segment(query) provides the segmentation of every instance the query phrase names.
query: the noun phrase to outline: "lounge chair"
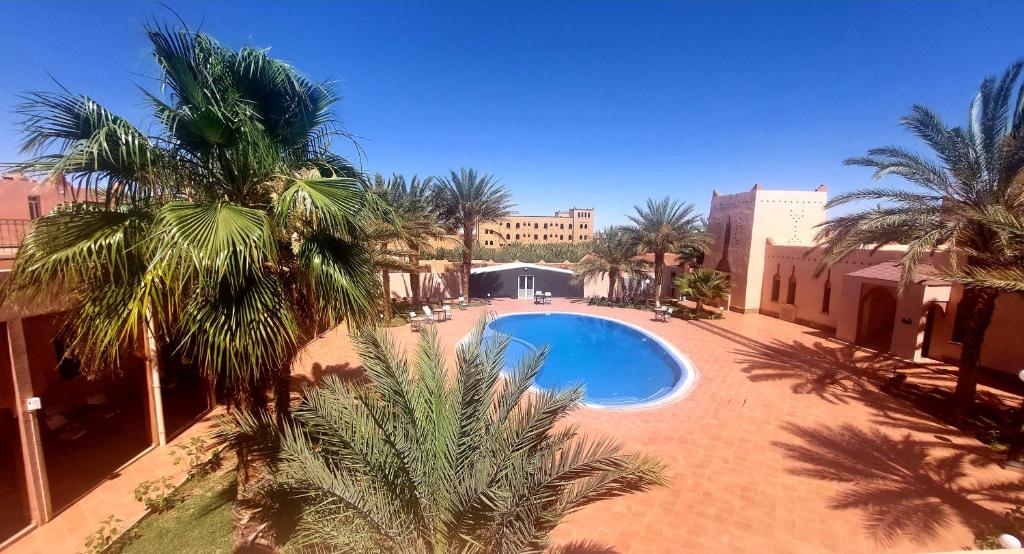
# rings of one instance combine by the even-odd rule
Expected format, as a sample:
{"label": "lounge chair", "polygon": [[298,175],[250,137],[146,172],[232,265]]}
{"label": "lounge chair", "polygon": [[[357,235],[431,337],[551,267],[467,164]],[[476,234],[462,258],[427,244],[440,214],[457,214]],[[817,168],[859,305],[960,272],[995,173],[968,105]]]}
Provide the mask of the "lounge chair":
{"label": "lounge chair", "polygon": [[668,322],[669,319],[674,311],[674,308],[670,306],[663,306],[654,310],[655,320],[663,322]]}
{"label": "lounge chair", "polygon": [[409,314],[409,320],[413,330],[417,331],[421,330],[426,318],[419,316],[412,310]]}
{"label": "lounge chair", "polygon": [[423,309],[424,317],[426,322],[432,324],[438,322],[429,306],[423,306],[422,311]]}
{"label": "lounge chair", "polygon": [[465,297],[461,296],[457,298],[457,306],[458,306],[460,310],[464,310],[467,308],[468,304],[466,301]]}

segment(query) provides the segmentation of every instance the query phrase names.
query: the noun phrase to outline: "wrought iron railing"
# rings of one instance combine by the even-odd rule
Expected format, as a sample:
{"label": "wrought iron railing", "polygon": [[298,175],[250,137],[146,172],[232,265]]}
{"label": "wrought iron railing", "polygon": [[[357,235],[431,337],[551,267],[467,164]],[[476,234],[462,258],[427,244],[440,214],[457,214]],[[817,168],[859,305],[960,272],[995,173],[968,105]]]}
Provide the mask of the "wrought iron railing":
{"label": "wrought iron railing", "polygon": [[31,220],[25,219],[8,219],[0,218],[0,248],[16,248],[20,246],[28,230]]}

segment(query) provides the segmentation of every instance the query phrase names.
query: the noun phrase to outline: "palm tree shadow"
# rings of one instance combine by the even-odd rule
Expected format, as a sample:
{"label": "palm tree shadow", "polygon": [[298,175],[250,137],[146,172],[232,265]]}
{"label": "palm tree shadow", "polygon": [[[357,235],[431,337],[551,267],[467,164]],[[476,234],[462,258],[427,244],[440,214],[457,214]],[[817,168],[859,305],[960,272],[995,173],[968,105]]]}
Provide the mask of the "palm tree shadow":
{"label": "palm tree shadow", "polygon": [[987,391],[979,391],[977,409],[967,417],[955,418],[950,409],[952,392],[956,382],[956,373],[948,370],[944,365],[912,362],[855,346],[824,341],[807,344],[798,340],[764,342],[703,322],[693,322],[700,328],[727,339],[738,346],[733,351],[743,366],[742,370],[751,382],[789,382],[793,394],[810,394],[832,404],[859,403],[873,410],[870,421],[879,426],[936,435],[942,441],[947,434],[956,434],[957,429],[984,442],[1002,442],[1012,419],[1006,396]]}
{"label": "palm tree shadow", "polygon": [[362,366],[354,366],[348,363],[334,364],[324,366],[317,361],[311,365],[308,372],[298,373],[293,373],[291,377],[291,392],[300,392],[306,387],[319,385],[326,376],[335,376],[344,381],[348,381],[357,384],[362,384],[368,381]]}
{"label": "palm tree shadow", "polygon": [[935,535],[955,520],[976,532],[1003,521],[996,504],[1020,503],[1024,488],[1024,482],[1018,479],[980,482],[970,477],[968,469],[978,463],[973,452],[958,449],[938,448],[931,443],[918,441],[909,432],[896,439],[878,429],[866,431],[849,424],[811,427],[789,424],[785,429],[797,439],[793,442],[773,442],[788,459],[799,464],[789,471],[797,475],[835,483],[839,487],[830,506],[837,509],[856,509],[862,511],[864,527],[880,545],[889,544],[902,535]]}
{"label": "palm tree shadow", "polygon": [[590,540],[577,540],[565,544],[554,546],[548,550],[548,554],[619,554],[621,551],[614,547],[606,545]]}

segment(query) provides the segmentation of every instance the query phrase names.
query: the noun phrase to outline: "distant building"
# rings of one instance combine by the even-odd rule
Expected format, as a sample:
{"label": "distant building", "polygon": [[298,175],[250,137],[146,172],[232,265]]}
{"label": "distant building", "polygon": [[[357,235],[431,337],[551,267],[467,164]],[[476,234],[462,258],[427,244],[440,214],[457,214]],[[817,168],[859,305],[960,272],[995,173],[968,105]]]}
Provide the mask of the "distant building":
{"label": "distant building", "polygon": [[584,242],[594,239],[594,210],[590,208],[572,208],[565,211],[558,211],[552,216],[530,215],[513,215],[495,222],[481,225],[478,234],[478,244],[487,247],[499,247],[510,243],[541,244]]}
{"label": "distant building", "polygon": [[10,268],[13,262],[13,258],[32,221],[50,212],[57,206],[70,200],[70,192],[68,184],[62,180],[58,182],[40,182],[19,174],[0,174],[0,268]]}
{"label": "distant building", "polygon": [[[928,358],[956,362],[960,354],[959,334],[962,323],[956,316],[963,287],[936,277],[934,267],[943,265],[949,256],[941,251],[919,267],[911,285],[901,295],[896,291],[901,272],[897,262],[906,250],[902,245],[857,251],[815,275],[822,255],[815,238],[818,225],[826,220],[827,189],[823,184],[813,191],[774,191],[755,185],[750,191],[731,194],[713,193],[708,223],[715,244],[704,257],[704,266],[729,273],[732,286],[728,309],[741,313],[757,312],[834,333],[838,339],[913,360]],[[1024,295],[1004,294],[997,299],[996,310],[982,349],[981,364],[992,369],[1015,372],[1024,366],[1024,350],[1009,346],[1024,344],[1024,329],[1013,317],[1024,311]]]}

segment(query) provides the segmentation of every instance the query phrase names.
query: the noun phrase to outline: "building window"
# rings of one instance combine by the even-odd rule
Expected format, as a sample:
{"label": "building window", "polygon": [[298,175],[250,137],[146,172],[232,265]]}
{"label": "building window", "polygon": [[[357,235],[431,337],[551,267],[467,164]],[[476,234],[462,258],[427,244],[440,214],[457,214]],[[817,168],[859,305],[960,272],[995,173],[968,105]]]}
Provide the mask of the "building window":
{"label": "building window", "polygon": [[511,224],[510,222],[506,222],[506,229],[510,229],[511,228]]}
{"label": "building window", "polygon": [[538,223],[534,223],[534,229],[538,229],[539,227]]}
{"label": "building window", "polygon": [[573,224],[571,223],[570,223],[568,228],[571,230],[573,228]]}
{"label": "building window", "polygon": [[564,240],[564,235],[560,235],[559,238],[560,240]]}
{"label": "building window", "polygon": [[546,233],[544,236],[543,234],[543,239],[546,240],[548,239],[548,235]]}
{"label": "building window", "polygon": [[786,303],[791,305],[795,305],[795,299],[797,283],[797,280],[795,276],[795,265],[792,269],[791,276],[788,281],[787,295],[787,299]]}
{"label": "building window", "polygon": [[515,226],[516,229],[519,229],[520,227],[520,223],[517,222]]}
{"label": "building window", "polygon": [[30,219],[34,220],[41,217],[41,204],[39,196],[29,196],[28,199],[29,215]]}
{"label": "building window", "polygon": [[504,235],[506,236],[506,240],[511,239],[511,235],[509,234]]}
{"label": "building window", "polygon": [[779,266],[777,266],[777,270],[773,277],[772,282],[772,287],[771,292],[770,301],[774,302],[778,302],[780,293],[780,283]]}
{"label": "building window", "polygon": [[535,240],[539,239],[538,238],[538,235],[536,234],[533,235],[534,239]]}
{"label": "building window", "polygon": [[565,227],[564,223],[561,223],[559,227],[560,229],[564,229]]}
{"label": "building window", "polygon": [[543,226],[544,229],[547,229],[548,227],[548,223],[544,223]]}
{"label": "building window", "polygon": [[831,286],[830,279],[830,272],[829,270],[824,287],[821,311],[823,313],[829,313],[830,309]]}
{"label": "building window", "polygon": [[516,234],[515,236],[516,240],[520,240],[520,234]]}

